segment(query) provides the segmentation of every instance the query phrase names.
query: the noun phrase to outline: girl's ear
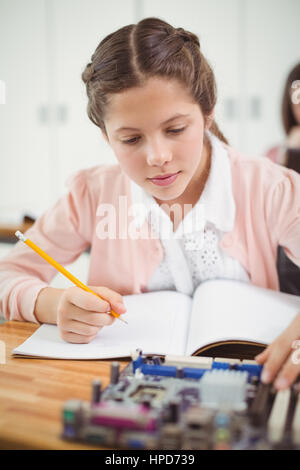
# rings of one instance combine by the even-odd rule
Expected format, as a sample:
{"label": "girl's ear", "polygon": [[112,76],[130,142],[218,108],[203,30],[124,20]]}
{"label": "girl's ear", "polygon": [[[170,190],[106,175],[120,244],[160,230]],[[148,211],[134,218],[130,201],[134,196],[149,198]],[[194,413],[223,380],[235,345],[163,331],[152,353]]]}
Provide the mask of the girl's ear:
{"label": "girl's ear", "polygon": [[211,113],[206,117],[205,122],[205,130],[209,130],[211,126],[214,121],[215,117],[215,109],[213,109]]}

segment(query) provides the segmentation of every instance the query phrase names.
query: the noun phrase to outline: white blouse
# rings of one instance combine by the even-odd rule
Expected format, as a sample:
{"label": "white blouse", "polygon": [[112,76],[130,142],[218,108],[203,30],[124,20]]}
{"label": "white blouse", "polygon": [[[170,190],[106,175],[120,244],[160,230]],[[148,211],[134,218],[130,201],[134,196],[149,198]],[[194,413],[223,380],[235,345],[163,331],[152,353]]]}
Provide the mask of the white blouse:
{"label": "white blouse", "polygon": [[249,277],[243,266],[235,259],[226,254],[218,244],[225,233],[233,230],[235,215],[235,203],[232,192],[231,171],[228,153],[218,138],[211,133],[207,132],[212,146],[211,167],[209,175],[203,191],[197,203],[187,214],[174,232],[171,219],[150,194],[131,181],[132,202],[144,206],[143,216],[136,217],[135,222],[137,226],[141,226],[146,217],[153,231],[160,238],[164,251],[164,258],[154,272],[147,286],[147,291],[168,290],[174,290],[192,296],[196,287],[203,281],[211,279],[228,279],[249,282]]}

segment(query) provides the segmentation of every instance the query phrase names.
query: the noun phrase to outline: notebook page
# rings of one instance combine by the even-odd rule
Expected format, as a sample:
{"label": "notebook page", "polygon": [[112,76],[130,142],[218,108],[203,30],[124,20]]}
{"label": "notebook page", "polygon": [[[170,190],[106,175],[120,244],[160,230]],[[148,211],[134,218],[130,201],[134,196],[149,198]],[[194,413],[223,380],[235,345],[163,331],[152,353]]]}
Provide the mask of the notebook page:
{"label": "notebook page", "polygon": [[63,341],[60,336],[56,325],[43,325],[29,338],[12,352],[15,354],[62,359],[103,359],[129,356],[134,349],[139,348],[146,354],[183,354],[186,339],[188,323],[192,302],[191,298],[183,294],[172,291],[159,291],[161,292],[145,293],[122,297],[128,312],[123,316],[129,324],[127,325],[117,319],[111,326],[101,329],[96,338],[87,344],[74,344]]}
{"label": "notebook page", "polygon": [[266,344],[270,344],[291,322],[300,311],[300,297],[254,286],[247,283],[228,280],[213,280],[202,283],[195,293],[191,317],[191,321],[186,350],[187,354],[190,355],[202,346],[218,341],[237,339],[247,341],[253,341]]}

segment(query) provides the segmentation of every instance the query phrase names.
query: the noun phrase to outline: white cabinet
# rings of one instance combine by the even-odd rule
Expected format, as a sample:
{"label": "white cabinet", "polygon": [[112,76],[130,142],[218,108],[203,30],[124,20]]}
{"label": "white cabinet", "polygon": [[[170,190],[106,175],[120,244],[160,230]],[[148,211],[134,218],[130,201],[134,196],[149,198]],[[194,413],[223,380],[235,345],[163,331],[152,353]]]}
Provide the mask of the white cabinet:
{"label": "white cabinet", "polygon": [[13,214],[28,212],[39,215],[65,191],[65,182],[68,176],[77,169],[103,163],[112,163],[116,161],[109,147],[105,143],[98,128],[88,119],[86,111],[87,99],[84,84],[81,79],[81,74],[98,44],[106,35],[124,25],[135,22],[134,0],[51,0],[0,0],[0,79],[6,83],[6,104],[0,104],[0,220],[14,220]]}
{"label": "white cabinet", "polygon": [[46,117],[48,98],[47,53],[45,30],[45,15],[44,2],[39,0],[1,0],[0,5],[0,79],[5,82],[6,94],[5,104],[0,104],[0,216],[5,217],[10,217],[21,209],[26,210],[45,205],[48,201],[50,196],[50,182],[48,178],[50,165],[49,128],[43,123]]}
{"label": "white cabinet", "polygon": [[99,164],[111,164],[117,162],[110,148],[103,139],[100,129],[89,120],[86,110],[87,102],[85,85],[81,79],[81,74],[101,40],[107,35],[123,26],[134,22],[134,0],[112,0],[108,2],[103,0],[53,0],[48,8],[50,21],[54,26],[51,41],[51,52],[53,67],[53,98],[57,112],[55,135],[55,151],[53,156],[55,163],[55,170],[59,167],[59,178],[56,182],[55,193],[63,192],[66,177],[75,170]]}

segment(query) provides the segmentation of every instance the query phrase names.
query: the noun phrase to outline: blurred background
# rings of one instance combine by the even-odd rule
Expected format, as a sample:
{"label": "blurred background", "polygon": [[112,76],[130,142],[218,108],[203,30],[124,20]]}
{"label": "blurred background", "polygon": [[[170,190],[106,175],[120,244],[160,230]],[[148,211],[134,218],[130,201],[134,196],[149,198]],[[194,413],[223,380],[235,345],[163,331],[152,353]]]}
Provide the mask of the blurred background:
{"label": "blurred background", "polygon": [[246,153],[263,157],[267,149],[283,140],[284,136],[280,113],[281,99],[285,81],[290,70],[300,59],[300,0],[60,0],[0,0],[0,236],[0,257],[7,249],[7,242],[12,242],[11,234],[16,225],[29,223],[53,203],[66,190],[65,182],[69,175],[81,168],[95,165],[116,163],[116,159],[102,137],[98,128],[89,121],[86,111],[87,99],[81,74],[98,44],[106,35],[123,26],[149,16],[157,16],[169,22],[174,26],[186,28],[199,36],[202,50],[214,69],[218,90],[218,102],[216,110],[216,121],[231,145]]}

